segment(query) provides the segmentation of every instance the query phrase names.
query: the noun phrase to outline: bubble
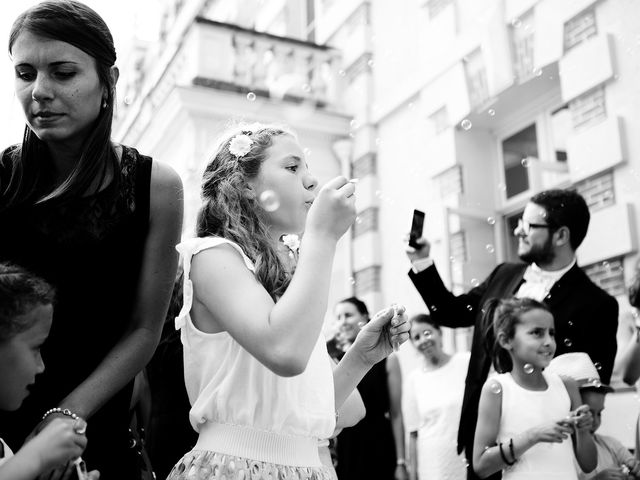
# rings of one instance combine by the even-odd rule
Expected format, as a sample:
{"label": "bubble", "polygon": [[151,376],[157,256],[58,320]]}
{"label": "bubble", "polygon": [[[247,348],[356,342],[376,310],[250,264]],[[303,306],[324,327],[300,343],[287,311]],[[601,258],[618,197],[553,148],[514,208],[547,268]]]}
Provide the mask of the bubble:
{"label": "bubble", "polygon": [[610,268],[610,263],[607,261],[603,261],[602,263],[602,267],[608,269]]}
{"label": "bubble", "polygon": [[490,385],[490,391],[495,394],[499,394],[503,391],[499,382],[493,381]]}
{"label": "bubble", "polygon": [[571,347],[572,345],[573,344],[571,339],[569,338],[565,338],[563,344],[567,347]]}
{"label": "bubble", "polygon": [[521,164],[524,168],[528,168],[530,164],[530,161],[528,157],[526,157],[521,159]]}
{"label": "bubble", "polygon": [[357,215],[355,220],[356,224],[362,224],[363,221],[361,217]]}
{"label": "bubble", "polygon": [[523,367],[524,372],[527,374],[531,374],[533,373],[535,369],[533,365],[529,363],[526,363]]}
{"label": "bubble", "polygon": [[495,218],[493,217],[487,217],[487,223],[490,225],[494,225],[496,222]]}
{"label": "bubble", "polygon": [[573,326],[573,322],[572,321],[568,321],[567,324],[569,327]]}
{"label": "bubble", "polygon": [[408,108],[409,110],[413,110],[414,106],[415,106],[413,102],[409,102],[408,104]]}
{"label": "bubble", "polygon": [[305,156],[306,157],[310,157],[312,153],[311,149],[307,148],[304,148],[303,152]]}
{"label": "bubble", "polygon": [[249,92],[246,97],[248,101],[252,102],[256,100],[256,94],[253,92]]}
{"label": "bubble", "polygon": [[356,281],[354,277],[350,277],[349,276],[348,281],[351,285],[355,285]]}
{"label": "bubble", "polygon": [[350,132],[349,135],[350,138],[355,138],[355,134],[352,132]]}
{"label": "bubble", "polygon": [[522,25],[522,21],[518,18],[516,17],[511,20],[511,23],[512,27],[516,28],[520,28]]}
{"label": "bubble", "polygon": [[466,131],[470,130],[472,127],[472,122],[468,119],[464,119],[460,124],[461,127]]}
{"label": "bubble", "polygon": [[534,68],[533,72],[532,73],[537,77],[538,77],[542,76],[543,72],[542,69],[538,68]]}
{"label": "bubble", "polygon": [[495,251],[495,247],[491,244],[487,244],[485,247],[486,251],[489,253],[494,253]]}
{"label": "bubble", "polygon": [[429,310],[433,312],[437,311],[437,307],[435,305],[431,305],[433,306],[429,307]]}
{"label": "bubble", "polygon": [[369,59],[367,63],[367,65],[371,68],[373,68],[375,65],[375,63],[373,59]]}
{"label": "bubble", "polygon": [[479,280],[475,278],[472,278],[470,282],[472,286],[476,287],[477,286],[480,284]]}
{"label": "bubble", "polygon": [[494,109],[489,109],[487,112],[488,115],[494,117],[496,113]]}
{"label": "bubble", "polygon": [[358,129],[360,125],[359,124],[355,119],[354,119],[350,121],[350,125],[351,129]]}
{"label": "bubble", "polygon": [[468,311],[473,311],[473,307],[471,305],[467,305],[466,307]]}
{"label": "bubble", "polygon": [[451,263],[454,263],[456,260],[454,256],[450,256],[449,259]]}
{"label": "bubble", "polygon": [[307,83],[306,83],[302,85],[301,89],[306,93],[310,93],[311,91],[311,86]]}
{"label": "bubble", "polygon": [[270,190],[266,190],[260,194],[259,200],[262,207],[265,211],[270,212],[276,211],[280,205],[280,201],[278,195],[274,192]]}
{"label": "bubble", "polygon": [[594,364],[595,368],[599,371],[602,370],[602,364],[599,362],[595,362]]}
{"label": "bubble", "polygon": [[124,101],[125,104],[128,105],[132,104],[133,102],[132,98],[129,96],[125,96],[123,101]]}

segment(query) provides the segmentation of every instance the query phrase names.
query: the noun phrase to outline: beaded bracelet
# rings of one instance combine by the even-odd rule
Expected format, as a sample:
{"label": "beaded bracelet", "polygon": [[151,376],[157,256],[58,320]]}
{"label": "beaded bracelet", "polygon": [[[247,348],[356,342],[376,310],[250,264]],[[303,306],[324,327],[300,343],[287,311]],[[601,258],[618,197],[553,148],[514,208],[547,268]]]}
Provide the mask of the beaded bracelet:
{"label": "beaded bracelet", "polygon": [[50,415],[56,413],[62,414],[66,416],[68,416],[77,421],[80,417],[68,409],[64,409],[57,407],[55,408],[49,409],[49,410],[45,412],[42,418],[42,422],[43,421]]}

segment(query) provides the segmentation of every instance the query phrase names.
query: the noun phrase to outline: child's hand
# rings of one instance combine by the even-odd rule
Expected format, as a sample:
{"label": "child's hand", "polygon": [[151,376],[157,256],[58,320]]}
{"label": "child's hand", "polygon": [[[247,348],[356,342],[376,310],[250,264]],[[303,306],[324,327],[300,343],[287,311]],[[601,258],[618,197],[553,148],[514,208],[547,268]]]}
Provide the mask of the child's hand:
{"label": "child's hand", "polygon": [[590,430],[593,426],[593,417],[591,413],[590,409],[588,405],[583,404],[570,413],[566,420],[575,426],[576,429],[581,430]]}
{"label": "child's hand", "polygon": [[618,467],[614,468],[610,468],[603,470],[599,472],[594,476],[594,480],[627,480],[631,477],[625,473],[623,473],[622,469]]}
{"label": "child's hand", "polygon": [[[87,439],[82,429],[78,428],[78,424],[76,420],[63,418],[54,418],[36,435],[29,440],[22,448],[27,450],[33,458],[35,462],[39,462],[41,472],[47,472],[80,456],[86,447]],[[82,430],[82,434],[77,432]]]}
{"label": "child's hand", "polygon": [[540,426],[532,429],[531,434],[535,444],[541,442],[550,443],[561,443],[573,433],[573,427],[568,425],[566,419],[564,419],[553,423]]}
{"label": "child's hand", "polygon": [[346,231],[352,224],[355,219],[355,187],[353,183],[346,180],[346,178],[339,176],[326,183],[319,191],[312,205],[307,218],[305,233],[319,233],[328,236],[337,241]]}
{"label": "child's hand", "polygon": [[410,325],[406,316],[404,307],[400,306],[392,306],[377,312],[373,317],[362,329],[358,334],[351,348],[355,348],[366,363],[372,365],[377,363],[388,356],[393,350],[395,345],[399,345],[408,340],[409,336]]}

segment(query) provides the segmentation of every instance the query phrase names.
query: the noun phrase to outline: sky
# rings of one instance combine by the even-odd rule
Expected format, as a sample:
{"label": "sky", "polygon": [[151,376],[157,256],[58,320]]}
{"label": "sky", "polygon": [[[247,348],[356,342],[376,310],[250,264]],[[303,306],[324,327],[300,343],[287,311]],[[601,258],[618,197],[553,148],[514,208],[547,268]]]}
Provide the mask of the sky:
{"label": "sky", "polygon": [[[151,39],[155,38],[160,7],[164,2],[163,0],[81,0],[100,14],[111,30],[116,46],[116,51],[119,58],[124,58],[134,36],[144,39]],[[14,73],[7,49],[8,37],[11,26],[16,17],[25,10],[39,2],[39,0],[11,0],[0,4],[0,113],[0,149],[20,141],[24,128],[24,118],[13,91]]]}

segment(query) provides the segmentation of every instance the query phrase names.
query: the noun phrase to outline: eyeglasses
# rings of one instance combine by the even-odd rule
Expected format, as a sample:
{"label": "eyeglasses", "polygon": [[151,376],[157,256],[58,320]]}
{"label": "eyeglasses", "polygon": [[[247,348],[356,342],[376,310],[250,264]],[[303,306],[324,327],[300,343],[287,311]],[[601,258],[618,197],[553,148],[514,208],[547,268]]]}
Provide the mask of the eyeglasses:
{"label": "eyeglasses", "polygon": [[547,224],[543,224],[531,223],[527,222],[521,218],[519,218],[517,224],[517,229],[521,229],[525,235],[529,235],[531,229],[538,228],[544,228],[551,229],[552,227],[553,226]]}

